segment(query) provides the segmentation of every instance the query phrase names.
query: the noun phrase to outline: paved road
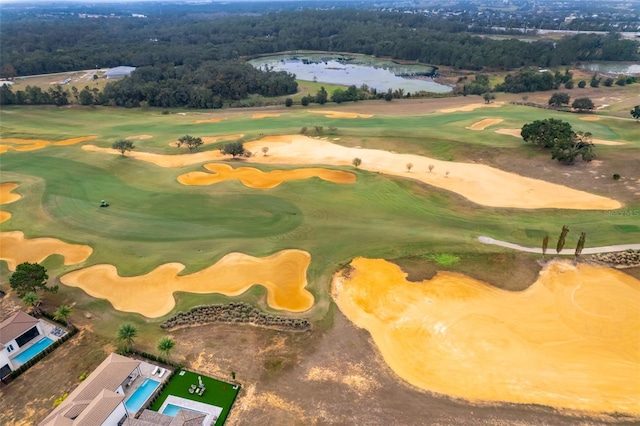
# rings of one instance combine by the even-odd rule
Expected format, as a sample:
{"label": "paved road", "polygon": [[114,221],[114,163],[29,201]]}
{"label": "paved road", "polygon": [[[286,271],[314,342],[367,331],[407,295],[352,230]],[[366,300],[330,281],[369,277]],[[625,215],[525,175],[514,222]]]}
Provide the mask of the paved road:
{"label": "paved road", "polygon": [[[495,245],[512,249],[525,252],[542,254],[542,250],[541,247],[537,248],[527,247],[490,238],[490,237],[485,236],[478,237],[478,241],[485,244]],[[615,252],[631,249],[640,250],[640,244],[628,244],[624,245],[618,245],[598,247],[584,248],[581,254],[593,254]],[[569,249],[563,249],[560,254],[565,255],[575,255],[575,248],[571,248]],[[554,248],[550,248],[547,252],[548,254],[552,255],[556,253]]]}

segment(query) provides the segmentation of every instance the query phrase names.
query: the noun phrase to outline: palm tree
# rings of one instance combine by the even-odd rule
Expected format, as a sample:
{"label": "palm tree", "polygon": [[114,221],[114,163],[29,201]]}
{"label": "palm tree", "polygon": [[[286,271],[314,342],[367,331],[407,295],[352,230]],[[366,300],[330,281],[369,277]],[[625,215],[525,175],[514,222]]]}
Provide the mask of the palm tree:
{"label": "palm tree", "polygon": [[175,341],[173,340],[169,337],[165,336],[159,342],[157,346],[158,351],[165,356],[166,359],[169,360],[171,351],[175,346]]}
{"label": "palm tree", "polygon": [[136,327],[132,325],[127,323],[128,324],[124,324],[119,328],[117,336],[118,340],[123,343],[125,349],[130,350],[134,342],[134,339],[137,335],[137,331]]}
{"label": "palm tree", "polygon": [[31,308],[34,314],[38,314],[39,312],[39,306],[41,302],[41,299],[39,294],[33,292],[29,292],[23,297],[22,301],[25,306]]}
{"label": "palm tree", "polygon": [[71,325],[69,321],[68,322],[68,318],[72,311],[71,307],[67,305],[62,305],[55,311],[54,315],[54,319],[58,321],[64,320],[63,321],[69,326]]}

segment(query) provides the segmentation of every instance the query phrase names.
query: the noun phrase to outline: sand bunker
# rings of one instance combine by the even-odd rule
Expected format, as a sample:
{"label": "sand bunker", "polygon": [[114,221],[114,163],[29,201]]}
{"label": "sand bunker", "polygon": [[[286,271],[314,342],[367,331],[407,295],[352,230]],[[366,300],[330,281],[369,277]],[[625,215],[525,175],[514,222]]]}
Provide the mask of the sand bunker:
{"label": "sand bunker", "polygon": [[181,175],[177,178],[178,182],[185,185],[209,185],[229,180],[240,180],[241,183],[248,187],[259,189],[264,189],[276,187],[283,182],[290,180],[299,180],[317,177],[330,182],[337,183],[354,183],[357,177],[352,173],[336,170],[332,170],[320,168],[314,168],[290,170],[276,170],[265,172],[255,168],[241,167],[234,169],[230,166],[226,164],[208,164],[203,167],[213,173],[197,172],[192,172]]}
{"label": "sand bunker", "polygon": [[[207,136],[201,137],[204,146],[205,145],[215,143],[219,141],[226,140],[236,140],[242,138],[245,134],[232,134],[228,135],[212,136]],[[179,146],[177,141],[174,141],[170,143],[169,142],[169,146],[175,147]]]}
{"label": "sand bunker", "polygon": [[[495,133],[507,135],[516,137],[522,139],[521,133],[521,129],[497,129]],[[596,138],[592,138],[592,142],[597,145],[626,145],[626,143],[624,142],[605,140]]]}
{"label": "sand bunker", "polygon": [[581,117],[580,120],[587,121],[600,121],[601,119],[600,117],[594,116],[584,116],[586,117]]}
{"label": "sand bunker", "polygon": [[308,110],[307,112],[315,114],[322,114],[326,116],[324,117],[331,118],[347,118],[351,119],[360,118],[370,118],[374,115],[370,114],[367,114],[348,112],[331,111],[325,110]]}
{"label": "sand bunker", "polygon": [[145,140],[153,138],[153,136],[144,134],[145,135],[135,135],[126,137],[126,140]]}
{"label": "sand bunker", "polygon": [[197,120],[193,122],[193,124],[210,123],[214,123],[222,121],[228,119],[225,117],[221,117],[217,118],[214,118]]}
{"label": "sand bunker", "polygon": [[43,148],[50,145],[57,146],[65,146],[96,139],[99,137],[97,136],[87,136],[83,137],[73,138],[55,142],[44,140],[22,139],[16,138],[6,138],[0,139],[0,154],[10,150],[21,151],[31,151]]}
{"label": "sand bunker", "polygon": [[254,114],[252,115],[252,119],[258,119],[267,118],[278,117],[282,114],[276,113],[257,113],[259,114]]}
{"label": "sand bunker", "polygon": [[[533,209],[542,208],[557,208],[595,210],[611,210],[621,208],[622,204],[615,200],[544,181],[528,178],[512,173],[505,172],[485,165],[442,161],[416,155],[394,153],[386,151],[345,147],[323,140],[315,139],[301,135],[268,136],[256,141],[245,143],[245,148],[257,153],[263,147],[269,147],[269,156],[256,155],[244,160],[248,162],[291,164],[327,164],[351,167],[352,158],[359,157],[362,161],[361,168],[372,171],[419,180],[425,183],[457,193],[478,204],[495,207],[507,207]],[[179,167],[206,162],[229,160],[217,150],[180,155],[165,155],[131,151],[128,156],[164,167]],[[91,145],[82,145],[84,150],[120,155],[119,151],[107,148],[101,148]],[[411,173],[407,173],[405,166],[408,162],[414,164]],[[433,173],[428,171],[428,165],[434,165]]]}
{"label": "sand bunker", "polygon": [[39,263],[55,253],[64,257],[64,265],[72,265],[80,263],[86,260],[91,254],[93,250],[90,246],[66,243],[60,240],[53,238],[43,238],[25,239],[23,232],[20,231],[0,232],[0,260],[6,260],[9,270],[14,271],[17,264],[25,262],[34,262]]}
{"label": "sand bunker", "polygon": [[640,310],[640,281],[617,270],[585,265],[574,266],[569,262],[553,262],[542,271],[538,280],[527,290],[519,293],[504,291],[460,274],[440,272],[432,279],[418,283],[406,282],[406,276],[397,265],[385,261],[359,258],[353,261],[348,275],[335,275],[333,282],[333,295],[341,311],[358,326],[369,331],[387,363],[398,375],[417,387],[465,399],[540,404],[573,409],[640,414]]}
{"label": "sand bunker", "polygon": [[464,112],[469,112],[479,108],[492,107],[490,108],[501,107],[504,103],[502,102],[498,102],[494,103],[474,103],[466,105],[459,107],[448,108],[439,110],[439,112],[443,113]]}
{"label": "sand bunker", "polygon": [[12,215],[10,212],[0,210],[0,223],[2,223],[10,219]]}
{"label": "sand bunker", "polygon": [[7,182],[5,183],[0,183],[0,204],[9,204],[14,202],[20,199],[22,195],[11,193],[20,185],[16,183]]}
{"label": "sand bunker", "polygon": [[473,130],[483,130],[488,127],[499,123],[503,121],[503,119],[491,118],[493,119],[484,119],[480,121],[473,124],[472,126],[466,127],[466,129]]}
{"label": "sand bunker", "polygon": [[313,307],[314,297],[306,288],[306,271],[310,263],[310,256],[307,252],[299,250],[284,250],[268,257],[258,258],[239,253],[232,253],[225,256],[217,263],[201,271],[187,275],[178,275],[185,266],[179,263],[170,263],[162,265],[145,275],[130,277],[120,277],[113,265],[97,265],[72,272],[61,277],[61,282],[68,286],[79,287],[94,297],[108,300],[116,310],[138,313],[150,318],[156,318],[168,313],[175,307],[174,292],[207,293],[220,293],[230,296],[238,296],[257,283],[267,288],[267,303],[274,309],[301,312]]}

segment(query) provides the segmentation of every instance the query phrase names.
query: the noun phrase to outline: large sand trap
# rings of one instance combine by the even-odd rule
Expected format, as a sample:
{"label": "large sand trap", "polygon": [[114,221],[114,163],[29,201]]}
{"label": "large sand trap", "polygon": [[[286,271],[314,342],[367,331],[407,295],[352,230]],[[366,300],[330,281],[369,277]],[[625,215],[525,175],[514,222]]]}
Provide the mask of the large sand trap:
{"label": "large sand trap", "polygon": [[491,119],[484,119],[475,123],[472,125],[466,128],[470,130],[483,130],[488,127],[499,123],[503,121],[503,119],[493,118],[489,118]]}
{"label": "large sand trap", "polygon": [[193,124],[210,123],[214,123],[222,121],[228,119],[225,117],[219,117],[217,118],[203,119],[194,121]]}
{"label": "large sand trap", "polygon": [[145,275],[130,277],[120,277],[113,265],[97,265],[72,272],[61,277],[61,282],[66,285],[81,288],[93,297],[107,299],[117,310],[138,313],[150,318],[155,318],[169,313],[175,305],[173,292],[208,293],[220,293],[230,296],[240,295],[254,285],[263,285],[267,290],[267,303],[274,309],[301,312],[313,307],[314,297],[306,288],[306,271],[310,262],[310,256],[307,252],[299,250],[285,250],[264,258],[258,258],[239,253],[231,253],[225,256],[217,263],[201,271],[188,275],[178,275],[185,266],[179,263],[170,263],[162,265]]}
{"label": "large sand trap", "polygon": [[145,140],[153,138],[153,136],[151,135],[144,134],[142,135],[135,135],[126,137],[126,140]]}
{"label": "large sand trap", "polygon": [[282,114],[276,113],[257,113],[259,114],[254,114],[252,115],[252,119],[255,119],[270,118],[278,117]]}
{"label": "large sand trap", "polygon": [[[353,158],[357,157],[362,160],[361,168],[372,171],[419,180],[428,184],[457,193],[478,204],[495,207],[507,207],[533,209],[542,208],[556,208],[594,210],[611,210],[621,208],[622,204],[615,200],[544,181],[528,178],[512,173],[505,172],[485,165],[442,161],[411,154],[400,154],[379,150],[353,148],[337,145],[325,140],[315,139],[301,135],[270,136],[245,144],[246,149],[257,152],[263,147],[269,147],[269,156],[256,155],[244,160],[248,162],[291,164],[324,164],[350,166]],[[164,155],[131,151],[128,156],[152,163],[162,167],[179,167],[213,161],[229,160],[228,156],[223,156],[218,150],[180,155]],[[119,151],[107,148],[101,148],[91,145],[82,145],[84,150],[120,155]],[[406,163],[413,163],[412,173],[406,173]],[[436,166],[432,173],[428,172],[428,165]]]}
{"label": "large sand trap", "polygon": [[640,280],[613,269],[582,265],[575,267],[569,262],[553,262],[544,269],[536,283],[523,292],[508,292],[457,273],[440,272],[432,279],[417,283],[408,282],[405,275],[397,265],[385,261],[359,258],[351,263],[352,268],[346,276],[338,274],[333,279],[333,295],[341,311],[358,326],[369,331],[387,363],[398,375],[417,387],[465,399],[540,404],[573,409],[606,412],[640,413]]}
{"label": "large sand trap", "polygon": [[64,265],[72,265],[80,263],[86,260],[91,254],[93,250],[90,246],[84,245],[70,244],[54,238],[43,238],[25,239],[23,232],[20,231],[0,232],[0,260],[6,260],[9,270],[14,271],[17,264],[25,262],[34,262],[39,263],[51,255],[58,254],[64,257]]}
{"label": "large sand trap", "polygon": [[308,110],[307,112],[315,114],[322,114],[326,116],[324,117],[331,118],[347,118],[351,119],[360,118],[370,118],[374,115],[368,114],[349,112],[344,112],[324,110]]}
{"label": "large sand trap", "polygon": [[[204,145],[215,143],[222,140],[236,140],[242,138],[245,134],[232,134],[228,135],[212,136],[208,136],[200,137]],[[178,141],[169,142],[169,146],[176,147],[178,146]]]}
{"label": "large sand trap", "polygon": [[97,136],[86,136],[84,137],[72,138],[60,141],[53,142],[46,140],[22,139],[16,138],[6,138],[0,139],[0,154],[9,151],[7,150],[24,151],[31,151],[41,149],[49,145],[58,146],[65,146],[96,139],[99,137]]}
{"label": "large sand trap", "polygon": [[313,168],[290,170],[274,170],[267,173],[255,168],[241,167],[234,169],[230,165],[216,163],[203,166],[212,173],[198,172],[192,172],[181,175],[177,178],[178,182],[185,185],[209,185],[229,180],[238,179],[243,184],[248,187],[260,189],[264,189],[276,187],[283,182],[290,180],[299,180],[317,177],[330,182],[337,183],[354,183],[356,180],[355,174],[338,170],[334,170],[319,168]]}
{"label": "large sand trap", "polygon": [[4,183],[0,183],[0,204],[9,204],[14,202],[20,199],[22,195],[11,193],[20,185],[16,183],[6,182]]}
{"label": "large sand trap", "polygon": [[443,109],[438,111],[442,113],[465,112],[469,112],[479,108],[492,107],[490,108],[501,107],[504,103],[502,102],[498,102],[494,103],[476,103],[468,104],[463,106]]}
{"label": "large sand trap", "polygon": [[[522,139],[521,133],[521,129],[497,129],[495,133],[507,135],[516,137]],[[592,142],[597,145],[626,145],[626,143],[624,142],[605,140],[596,138],[592,138]]]}
{"label": "large sand trap", "polygon": [[586,117],[581,117],[580,120],[587,121],[600,121],[601,119],[600,117],[594,116],[584,116]]}

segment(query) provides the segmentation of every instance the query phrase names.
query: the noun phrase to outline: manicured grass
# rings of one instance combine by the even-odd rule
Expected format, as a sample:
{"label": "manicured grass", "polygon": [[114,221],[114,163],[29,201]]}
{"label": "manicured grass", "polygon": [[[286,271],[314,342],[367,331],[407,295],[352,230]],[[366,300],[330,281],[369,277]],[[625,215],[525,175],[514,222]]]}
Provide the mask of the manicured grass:
{"label": "manicured grass", "polygon": [[[162,405],[169,395],[172,395],[222,408],[222,412],[215,423],[216,426],[222,426],[225,422],[227,417],[240,390],[239,386],[235,390],[232,384],[224,382],[188,371],[184,370],[184,375],[180,376],[180,371],[176,372],[150,408],[153,411],[159,411]],[[200,377],[206,389],[202,396],[189,393],[190,386],[194,384],[198,386],[199,382],[197,377]]]}

